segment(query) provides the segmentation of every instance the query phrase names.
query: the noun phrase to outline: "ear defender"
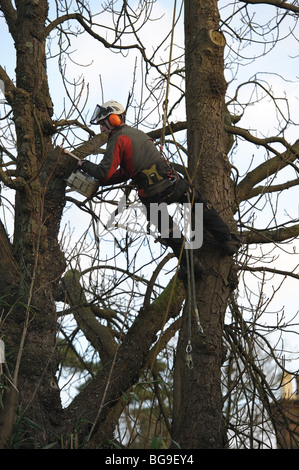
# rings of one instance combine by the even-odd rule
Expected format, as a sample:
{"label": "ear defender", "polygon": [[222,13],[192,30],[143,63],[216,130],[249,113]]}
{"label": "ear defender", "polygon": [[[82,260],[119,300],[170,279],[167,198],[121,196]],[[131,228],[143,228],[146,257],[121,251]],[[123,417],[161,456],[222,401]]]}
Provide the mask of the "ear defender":
{"label": "ear defender", "polygon": [[120,126],[121,122],[122,122],[120,117],[118,116],[120,115],[114,114],[110,114],[108,118],[109,122],[112,126],[116,127]]}

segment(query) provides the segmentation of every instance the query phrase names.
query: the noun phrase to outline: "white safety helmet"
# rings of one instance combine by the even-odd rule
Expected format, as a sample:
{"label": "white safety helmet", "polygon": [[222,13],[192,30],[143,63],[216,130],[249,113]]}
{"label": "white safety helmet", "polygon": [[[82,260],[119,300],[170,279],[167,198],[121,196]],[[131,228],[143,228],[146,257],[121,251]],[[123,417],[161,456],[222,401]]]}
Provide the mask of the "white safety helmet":
{"label": "white safety helmet", "polygon": [[[119,103],[117,101],[111,100],[101,105],[96,105],[96,107],[91,118],[90,124],[100,124],[100,122],[112,115],[116,115],[118,116],[123,115],[125,114],[125,110],[123,106]],[[115,126],[120,125],[123,119],[119,119],[119,124],[117,124],[117,120],[112,122],[116,122],[114,124],[110,123]]]}

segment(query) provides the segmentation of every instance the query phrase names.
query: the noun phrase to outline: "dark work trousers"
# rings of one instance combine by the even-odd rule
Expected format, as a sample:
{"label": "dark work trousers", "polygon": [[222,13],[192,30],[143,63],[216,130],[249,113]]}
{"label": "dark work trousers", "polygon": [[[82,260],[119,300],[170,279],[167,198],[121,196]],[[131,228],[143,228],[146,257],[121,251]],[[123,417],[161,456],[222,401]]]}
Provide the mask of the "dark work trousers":
{"label": "dark work trousers", "polygon": [[[228,227],[224,222],[216,210],[201,196],[200,192],[194,189],[193,209],[196,203],[203,203],[203,225],[213,236],[219,243],[231,240],[232,236]],[[193,196],[191,187],[186,180],[181,178],[174,183],[174,188],[169,196],[150,198],[141,198],[141,201],[146,208],[148,221],[152,220],[150,211],[151,203],[160,203],[165,202],[166,204],[179,203],[184,204],[192,201]],[[186,262],[186,257],[185,250],[181,253],[181,249],[184,238],[173,218],[168,213],[168,218],[169,236],[163,238],[164,242],[172,249],[176,257],[179,259],[181,254],[181,262],[185,264]],[[157,219],[157,225],[156,227],[160,234],[162,230],[162,221],[160,215]],[[179,230],[180,236],[178,237],[178,232]]]}

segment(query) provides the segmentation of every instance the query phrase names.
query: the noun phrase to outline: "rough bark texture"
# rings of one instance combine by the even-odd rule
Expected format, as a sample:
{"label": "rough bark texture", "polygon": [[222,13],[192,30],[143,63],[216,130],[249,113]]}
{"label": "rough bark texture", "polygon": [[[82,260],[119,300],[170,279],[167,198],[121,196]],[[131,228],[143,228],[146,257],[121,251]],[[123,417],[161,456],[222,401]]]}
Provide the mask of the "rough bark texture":
{"label": "rough bark texture", "polygon": [[[1,237],[4,241],[5,259],[1,261],[2,267],[5,260],[11,260],[13,280],[9,279],[10,289],[10,297],[6,297],[9,307],[2,330],[5,334],[6,348],[10,353],[10,371],[14,386],[7,389],[4,401],[6,405],[5,414],[9,409],[10,423],[15,420],[17,405],[20,415],[26,414],[35,423],[48,431],[39,436],[38,445],[48,442],[47,434],[57,425],[60,409],[59,393],[55,381],[57,362],[55,350],[56,326],[56,312],[53,293],[54,286],[63,272],[65,265],[58,243],[58,233],[65,197],[64,170],[60,163],[60,152],[53,152],[51,143],[52,123],[52,105],[47,84],[44,27],[48,11],[48,3],[44,0],[37,2],[18,1],[16,14],[10,17],[10,28],[13,33],[17,54],[16,77],[16,87],[11,90],[9,99],[13,110],[17,141],[17,156],[16,181],[20,182],[16,186],[14,237],[12,247],[2,232]],[[10,437],[9,433],[3,434],[0,427],[1,447],[9,446]],[[17,400],[10,397],[16,388],[19,392]],[[8,421],[0,419],[0,425],[7,427]],[[1,290],[0,295],[6,295],[8,290]]]}
{"label": "rough bark texture", "polygon": [[[173,438],[183,448],[225,448],[226,438],[222,413],[221,374],[222,352],[222,331],[227,298],[230,290],[229,277],[231,266],[231,259],[223,256],[215,241],[205,233],[205,241],[199,255],[208,272],[197,283],[196,293],[200,319],[205,334],[200,335],[193,317],[191,342],[192,350],[193,368],[189,369],[184,362],[187,343],[190,338],[189,334],[187,309],[184,313],[183,324],[181,329],[175,367]],[[225,99],[226,84],[223,71],[223,54],[225,42],[224,38],[218,30],[219,19],[216,0],[195,1],[187,0],[185,4],[185,39],[187,123],[189,164],[190,174],[195,175],[194,181],[195,185],[220,213],[222,217],[229,225],[232,219],[229,177],[229,165],[225,152],[228,141],[224,129]]]}

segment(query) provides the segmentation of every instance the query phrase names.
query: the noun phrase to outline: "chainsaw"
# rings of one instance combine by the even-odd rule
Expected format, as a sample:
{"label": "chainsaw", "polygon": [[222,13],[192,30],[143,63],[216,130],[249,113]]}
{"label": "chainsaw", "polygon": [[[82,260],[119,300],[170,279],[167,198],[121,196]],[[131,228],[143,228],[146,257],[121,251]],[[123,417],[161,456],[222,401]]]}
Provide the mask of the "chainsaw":
{"label": "chainsaw", "polygon": [[[99,186],[99,182],[95,179],[86,173],[80,168],[78,166],[71,174],[66,180],[67,185],[73,190],[79,193],[88,198],[91,198],[96,192]],[[63,149],[64,153],[69,155],[77,160],[81,160],[77,156],[67,150]]]}

